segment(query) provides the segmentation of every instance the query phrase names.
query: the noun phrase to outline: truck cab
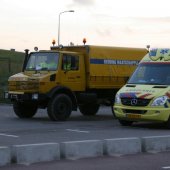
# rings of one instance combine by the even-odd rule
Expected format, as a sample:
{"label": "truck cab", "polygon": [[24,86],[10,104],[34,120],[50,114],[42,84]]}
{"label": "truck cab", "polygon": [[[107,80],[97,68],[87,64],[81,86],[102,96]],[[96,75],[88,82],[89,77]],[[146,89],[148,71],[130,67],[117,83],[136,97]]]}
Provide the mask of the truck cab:
{"label": "truck cab", "polygon": [[[54,103],[48,101],[52,98],[55,98],[56,93],[62,93],[64,90],[64,94],[60,95],[57,100],[58,106],[58,112],[61,112],[61,116],[58,117],[59,120],[65,120],[69,116],[70,108],[77,110],[76,103],[75,95],[76,91],[85,91],[85,86],[84,59],[82,54],[77,52],[57,51],[51,51],[45,51],[33,52],[29,54],[25,57],[25,61],[23,67],[23,72],[14,75],[9,78],[9,91],[5,93],[5,97],[12,100],[13,104],[14,111],[18,117],[23,118],[29,118],[34,116],[38,108],[48,108],[48,116],[53,120],[57,119],[51,114],[51,108]],[[65,104],[61,101],[66,101]]]}

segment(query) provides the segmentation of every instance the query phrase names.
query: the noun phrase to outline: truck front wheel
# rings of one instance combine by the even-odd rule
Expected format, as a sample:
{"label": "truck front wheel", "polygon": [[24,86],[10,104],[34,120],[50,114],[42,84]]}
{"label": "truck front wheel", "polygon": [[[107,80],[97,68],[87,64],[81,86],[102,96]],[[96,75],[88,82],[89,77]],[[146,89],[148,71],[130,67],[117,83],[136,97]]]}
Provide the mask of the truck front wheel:
{"label": "truck front wheel", "polygon": [[51,120],[55,121],[59,120],[60,121],[64,121],[68,119],[71,113],[72,109],[72,102],[69,96],[68,96],[64,94],[59,94],[57,95],[53,98],[51,100],[48,105],[47,109],[48,115]]}
{"label": "truck front wheel", "polygon": [[85,116],[92,116],[96,115],[97,111],[98,113],[99,107],[101,105],[97,104],[81,104],[83,105],[79,105],[79,109],[81,113]]}
{"label": "truck front wheel", "polygon": [[37,108],[38,108],[36,104],[30,103],[18,102],[14,102],[13,105],[13,109],[16,115],[20,118],[31,118],[36,114],[37,110]]}

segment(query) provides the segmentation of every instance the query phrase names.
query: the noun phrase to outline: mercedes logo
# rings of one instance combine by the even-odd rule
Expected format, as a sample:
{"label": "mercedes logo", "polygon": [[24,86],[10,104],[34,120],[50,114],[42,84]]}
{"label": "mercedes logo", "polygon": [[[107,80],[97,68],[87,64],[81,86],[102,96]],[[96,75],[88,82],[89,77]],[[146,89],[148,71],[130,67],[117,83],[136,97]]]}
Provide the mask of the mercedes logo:
{"label": "mercedes logo", "polygon": [[137,99],[132,99],[131,101],[131,105],[137,105]]}

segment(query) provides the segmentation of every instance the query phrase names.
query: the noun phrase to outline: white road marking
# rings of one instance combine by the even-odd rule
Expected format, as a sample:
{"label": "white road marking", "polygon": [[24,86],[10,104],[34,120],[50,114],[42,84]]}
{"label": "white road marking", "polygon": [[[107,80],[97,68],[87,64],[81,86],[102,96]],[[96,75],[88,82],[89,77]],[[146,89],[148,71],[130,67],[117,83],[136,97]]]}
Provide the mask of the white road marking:
{"label": "white road marking", "polygon": [[77,129],[67,129],[65,130],[74,132],[83,133],[89,133],[89,131],[81,131]]}
{"label": "white road marking", "polygon": [[6,134],[0,133],[0,136],[12,137],[17,138],[20,136]]}
{"label": "white road marking", "polygon": [[162,167],[162,169],[170,169],[170,166],[166,166],[168,167]]}

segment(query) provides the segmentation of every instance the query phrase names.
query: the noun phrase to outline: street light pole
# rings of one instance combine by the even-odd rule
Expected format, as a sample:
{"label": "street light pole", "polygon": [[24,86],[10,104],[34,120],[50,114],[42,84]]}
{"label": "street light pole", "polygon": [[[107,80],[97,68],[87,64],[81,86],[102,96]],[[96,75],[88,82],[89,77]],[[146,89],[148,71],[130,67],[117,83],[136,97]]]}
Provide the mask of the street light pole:
{"label": "street light pole", "polygon": [[60,18],[61,14],[68,12],[74,12],[74,10],[67,10],[69,11],[64,11],[59,13],[59,19],[58,23],[59,21],[58,26],[58,47],[60,44]]}

